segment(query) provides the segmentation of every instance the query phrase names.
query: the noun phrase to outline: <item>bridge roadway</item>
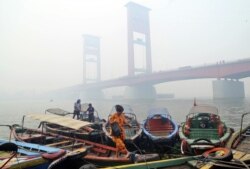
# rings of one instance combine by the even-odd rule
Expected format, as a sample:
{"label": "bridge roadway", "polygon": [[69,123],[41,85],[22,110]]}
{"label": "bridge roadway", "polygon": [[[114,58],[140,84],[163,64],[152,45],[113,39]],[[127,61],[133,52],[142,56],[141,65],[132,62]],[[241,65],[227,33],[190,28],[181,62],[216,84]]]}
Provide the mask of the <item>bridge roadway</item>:
{"label": "bridge roadway", "polygon": [[110,80],[104,80],[97,83],[85,84],[75,86],[73,87],[81,90],[92,89],[96,88],[101,89],[122,86],[139,86],[144,84],[148,84],[152,85],[166,82],[184,80],[198,79],[211,78],[224,79],[222,78],[231,79],[236,79],[236,80],[248,77],[250,76],[250,58],[248,59],[243,59],[231,62],[221,62],[217,64],[213,64],[196,67],[186,66],[178,69],[166,71],[154,72],[150,74],[142,74],[131,77],[128,76]]}

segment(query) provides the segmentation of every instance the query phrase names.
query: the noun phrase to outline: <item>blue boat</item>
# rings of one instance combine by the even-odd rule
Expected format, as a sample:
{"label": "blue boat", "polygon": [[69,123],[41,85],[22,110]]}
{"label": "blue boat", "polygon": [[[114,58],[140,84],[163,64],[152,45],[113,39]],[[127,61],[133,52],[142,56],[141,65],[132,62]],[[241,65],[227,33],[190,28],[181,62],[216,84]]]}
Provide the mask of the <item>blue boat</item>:
{"label": "blue boat", "polygon": [[[0,168],[3,169],[12,169],[16,168],[29,169],[47,169],[53,161],[63,157],[68,153],[64,150],[60,149],[51,147],[43,146],[36,144],[14,141],[0,140]],[[52,166],[49,168],[55,168],[56,166],[52,167]]]}
{"label": "blue boat", "polygon": [[[0,169],[57,169],[65,169],[69,168],[74,169],[78,169],[87,163],[81,159],[87,154],[87,149],[76,150],[74,151],[70,151],[59,148],[41,145],[39,144],[30,143],[19,141],[11,140],[11,134],[9,140],[4,139],[0,139]],[[8,125],[0,125],[1,126],[5,126],[9,127],[13,132],[12,126]]]}
{"label": "blue boat", "polygon": [[151,108],[148,112],[148,114],[147,119],[143,121],[143,130],[144,134],[148,136],[152,141],[156,143],[163,142],[171,142],[176,138],[178,131],[178,126],[176,122],[172,119],[167,109],[165,108]]}

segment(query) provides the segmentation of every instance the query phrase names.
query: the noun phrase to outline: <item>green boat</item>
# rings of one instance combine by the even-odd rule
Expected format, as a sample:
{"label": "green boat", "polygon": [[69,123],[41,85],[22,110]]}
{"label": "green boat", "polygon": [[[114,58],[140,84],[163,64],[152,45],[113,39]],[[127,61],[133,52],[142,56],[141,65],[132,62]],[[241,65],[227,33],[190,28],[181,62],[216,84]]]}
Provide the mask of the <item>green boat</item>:
{"label": "green boat", "polygon": [[198,156],[187,156],[185,157],[177,158],[161,160],[154,161],[148,162],[139,163],[135,164],[123,165],[111,167],[104,168],[107,169],[164,169],[191,169],[200,168],[197,166],[198,162],[197,160]]}
{"label": "green boat", "polygon": [[181,141],[181,150],[182,154],[192,155],[195,154],[201,154],[205,151],[217,147],[224,147],[232,132],[232,130],[228,127],[227,127],[225,123],[221,121],[218,110],[215,106],[207,105],[198,105],[194,104],[189,113],[186,117],[186,122],[181,124],[179,130],[179,134]]}

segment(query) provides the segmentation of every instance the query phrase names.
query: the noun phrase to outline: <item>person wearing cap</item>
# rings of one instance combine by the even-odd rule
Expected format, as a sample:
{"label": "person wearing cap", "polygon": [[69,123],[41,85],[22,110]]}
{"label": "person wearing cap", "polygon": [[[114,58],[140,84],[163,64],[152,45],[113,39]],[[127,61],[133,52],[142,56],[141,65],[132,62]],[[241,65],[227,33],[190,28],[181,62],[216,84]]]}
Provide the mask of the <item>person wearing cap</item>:
{"label": "person wearing cap", "polygon": [[74,104],[74,108],[73,119],[74,119],[76,115],[78,121],[79,118],[80,119],[81,105],[81,101],[79,98]]}
{"label": "person wearing cap", "polygon": [[126,147],[124,143],[125,137],[125,132],[124,125],[128,124],[127,123],[124,113],[123,114],[124,108],[120,105],[116,105],[115,107],[116,111],[109,119],[109,124],[110,122],[111,126],[116,126],[114,125],[116,122],[117,126],[116,128],[118,128],[119,132],[115,132],[112,128],[111,133],[112,139],[116,145],[117,153],[116,151],[116,156],[118,156],[120,152],[121,153],[125,153],[127,157],[130,155],[130,154]]}

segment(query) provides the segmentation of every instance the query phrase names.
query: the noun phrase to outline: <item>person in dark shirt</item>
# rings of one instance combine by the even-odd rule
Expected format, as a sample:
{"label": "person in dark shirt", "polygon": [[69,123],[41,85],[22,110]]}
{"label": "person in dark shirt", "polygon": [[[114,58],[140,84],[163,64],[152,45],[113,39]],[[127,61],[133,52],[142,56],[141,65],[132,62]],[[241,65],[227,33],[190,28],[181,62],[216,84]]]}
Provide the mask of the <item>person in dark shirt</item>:
{"label": "person in dark shirt", "polygon": [[89,103],[89,106],[87,110],[88,114],[88,121],[91,122],[95,122],[94,112],[95,110],[91,103]]}

